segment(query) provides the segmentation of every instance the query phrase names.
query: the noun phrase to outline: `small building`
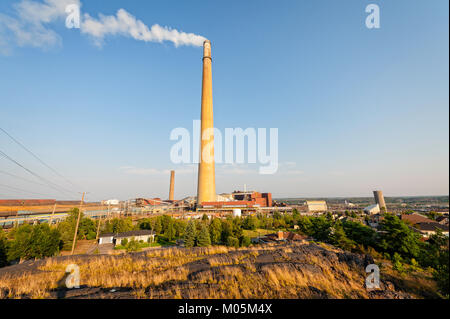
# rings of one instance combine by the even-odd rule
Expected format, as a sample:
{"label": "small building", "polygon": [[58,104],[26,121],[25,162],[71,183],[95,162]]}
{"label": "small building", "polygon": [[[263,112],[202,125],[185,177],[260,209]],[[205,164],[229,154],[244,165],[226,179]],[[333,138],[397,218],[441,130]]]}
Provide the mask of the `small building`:
{"label": "small building", "polygon": [[448,226],[449,224],[449,216],[441,215],[443,216],[439,216],[436,218],[436,222],[440,223],[439,224]]}
{"label": "small building", "polygon": [[122,240],[126,239],[128,242],[132,240],[140,241],[149,242],[151,243],[155,241],[155,232],[151,230],[135,230],[133,231],[124,232],[115,234],[113,233],[105,233],[100,235],[98,241],[99,245],[104,244],[109,244],[120,245]]}
{"label": "small building", "polygon": [[364,213],[368,214],[369,215],[374,215],[380,213],[380,209],[379,204],[373,204],[375,205],[371,205],[365,208],[364,209]]}
{"label": "small building", "polygon": [[119,205],[120,201],[117,199],[112,199],[108,200],[102,201],[102,204],[105,205]]}
{"label": "small building", "polygon": [[114,242],[114,233],[104,233],[99,236],[98,244],[100,245],[103,244],[113,244]]}
{"label": "small building", "polygon": [[154,242],[155,238],[155,232],[151,230],[134,230],[136,231],[131,231],[120,233],[114,236],[114,241],[115,245],[120,244],[122,240],[126,239],[129,241],[134,240],[139,241],[150,242]]}
{"label": "small building", "polygon": [[414,227],[421,233],[423,237],[428,237],[436,233],[437,229],[440,229],[444,235],[448,237],[449,235],[449,227],[444,225],[442,225],[436,222],[420,222],[414,225]]}

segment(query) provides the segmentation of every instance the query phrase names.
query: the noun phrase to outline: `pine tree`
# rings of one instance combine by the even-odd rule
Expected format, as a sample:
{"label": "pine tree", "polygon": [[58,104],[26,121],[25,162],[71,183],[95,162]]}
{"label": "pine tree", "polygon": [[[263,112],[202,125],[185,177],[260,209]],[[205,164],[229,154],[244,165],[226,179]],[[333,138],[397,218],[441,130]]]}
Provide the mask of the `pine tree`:
{"label": "pine tree", "polygon": [[205,224],[202,224],[201,227],[200,231],[198,235],[197,242],[197,246],[203,247],[207,247],[211,245],[210,235],[208,229]]}
{"label": "pine tree", "polygon": [[211,222],[209,226],[210,237],[211,239],[211,243],[216,244],[220,243],[221,239],[222,225],[221,220],[218,218],[214,218]]}
{"label": "pine tree", "polygon": [[170,221],[167,227],[167,229],[165,233],[167,237],[168,240],[171,241],[175,238],[176,231],[174,227],[174,222],[172,221]]}
{"label": "pine tree", "polygon": [[186,248],[194,247],[196,243],[196,227],[195,222],[191,221],[190,221],[187,226],[185,231],[184,240],[184,244]]}

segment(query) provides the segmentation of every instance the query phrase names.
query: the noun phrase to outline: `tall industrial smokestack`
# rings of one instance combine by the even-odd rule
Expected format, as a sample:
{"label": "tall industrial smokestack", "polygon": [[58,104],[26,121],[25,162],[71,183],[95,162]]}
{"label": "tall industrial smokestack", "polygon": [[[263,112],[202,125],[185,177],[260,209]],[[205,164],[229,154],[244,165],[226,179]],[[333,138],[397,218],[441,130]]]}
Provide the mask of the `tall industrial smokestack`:
{"label": "tall industrial smokestack", "polygon": [[382,191],[378,190],[374,191],[373,192],[375,199],[376,204],[378,204],[381,211],[386,211],[386,206],[384,198]]}
{"label": "tall industrial smokestack", "polygon": [[202,87],[201,110],[201,120],[200,155],[198,175],[198,181],[197,204],[200,205],[204,202],[216,200],[215,185],[215,170],[214,155],[213,112],[212,85],[212,69],[211,44],[209,40],[203,42],[203,68]]}
{"label": "tall industrial smokestack", "polygon": [[170,182],[169,199],[169,200],[173,201],[174,199],[174,185],[175,171],[173,170],[171,171]]}

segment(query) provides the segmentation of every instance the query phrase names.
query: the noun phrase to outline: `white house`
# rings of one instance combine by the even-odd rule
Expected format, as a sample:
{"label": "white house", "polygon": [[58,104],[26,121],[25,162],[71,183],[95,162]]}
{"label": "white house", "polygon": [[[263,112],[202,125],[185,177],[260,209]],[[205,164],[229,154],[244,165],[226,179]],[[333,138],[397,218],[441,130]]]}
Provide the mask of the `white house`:
{"label": "white house", "polygon": [[112,233],[105,233],[99,236],[99,240],[98,241],[99,245],[102,244],[109,244],[120,245],[122,240],[127,239],[128,242],[132,240],[147,242],[154,242],[156,233],[151,230],[136,230],[134,231],[130,231],[116,234]]}

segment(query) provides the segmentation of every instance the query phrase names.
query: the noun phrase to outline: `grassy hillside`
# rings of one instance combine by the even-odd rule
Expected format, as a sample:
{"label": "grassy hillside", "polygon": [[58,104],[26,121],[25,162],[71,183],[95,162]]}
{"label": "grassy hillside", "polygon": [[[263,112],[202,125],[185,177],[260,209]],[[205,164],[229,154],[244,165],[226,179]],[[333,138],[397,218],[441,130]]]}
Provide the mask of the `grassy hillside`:
{"label": "grassy hillside", "polygon": [[[151,251],[113,256],[88,256],[58,257],[7,267],[0,269],[0,298],[434,298],[435,285],[425,273],[402,275],[392,270],[390,263],[384,263],[381,269],[381,290],[370,291],[365,288],[365,266],[373,261],[372,256],[348,253],[330,246],[305,242],[287,244],[273,244],[237,249],[219,246],[207,248],[184,249],[180,248],[158,249]],[[80,289],[63,289],[66,276],[65,269],[68,264],[76,264],[80,267],[81,283]]]}

